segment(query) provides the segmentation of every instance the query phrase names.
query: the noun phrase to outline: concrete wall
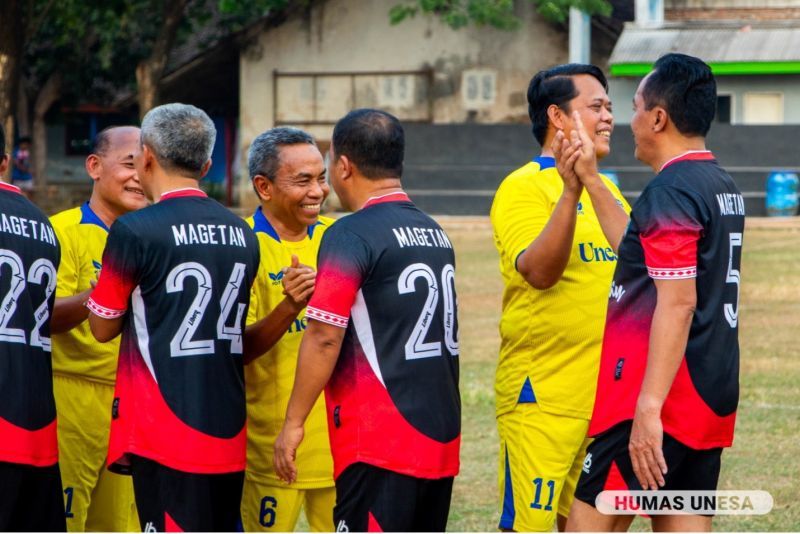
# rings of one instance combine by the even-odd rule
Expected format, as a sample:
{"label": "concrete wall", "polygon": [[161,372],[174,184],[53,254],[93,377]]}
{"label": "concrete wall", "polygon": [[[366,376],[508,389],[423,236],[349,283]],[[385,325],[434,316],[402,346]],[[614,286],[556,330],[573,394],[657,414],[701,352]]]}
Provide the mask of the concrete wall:
{"label": "concrete wall", "polygon": [[[516,31],[469,27],[453,31],[434,18],[420,15],[395,26],[390,25],[388,13],[397,0],[330,0],[314,4],[307,17],[296,17],[266,32],[242,52],[240,63],[240,148],[243,155],[255,136],[279,122],[320,120],[323,124],[305,127],[323,141],[330,138],[331,123],[354,107],[380,107],[396,113],[402,120],[440,123],[462,123],[527,122],[526,88],[532,74],[541,68],[568,61],[567,35],[539,17],[531,2],[518,2],[518,13],[524,25]],[[281,77],[274,83],[273,70],[297,72],[343,72],[420,71],[420,75],[409,75],[404,82],[397,76],[318,77],[315,82],[309,77]],[[489,100],[483,105],[465,105],[464,98],[467,91],[477,91]],[[242,206],[250,206],[256,201],[243,182],[240,186]],[[471,71],[478,85],[467,86],[466,80]],[[273,111],[278,100],[278,117]],[[277,99],[273,88],[278,85]]]}
{"label": "concrete wall", "polygon": [[[800,76],[795,75],[771,76],[717,76],[717,82],[718,94],[732,94],[732,124],[744,124],[744,95],[748,92],[779,92],[783,93],[784,124],[800,124]],[[614,105],[614,114],[616,123],[629,124],[632,116],[632,100],[641,78],[614,78],[608,81],[610,86],[609,92]]]}
{"label": "concrete wall", "polygon": [[[406,130],[407,147],[403,183],[412,198],[423,210],[436,214],[488,215],[495,190],[505,176],[538,154],[540,150],[526,125],[407,125]],[[765,183],[770,171],[786,169],[800,172],[800,156],[795,148],[796,140],[800,135],[800,126],[744,126],[714,125],[709,135],[708,145],[735,180],[745,196],[747,214],[765,215]],[[628,127],[620,126],[613,133],[611,155],[601,162],[601,170],[614,170],[618,176],[623,193],[633,203],[654,173],[633,158],[633,137]]]}

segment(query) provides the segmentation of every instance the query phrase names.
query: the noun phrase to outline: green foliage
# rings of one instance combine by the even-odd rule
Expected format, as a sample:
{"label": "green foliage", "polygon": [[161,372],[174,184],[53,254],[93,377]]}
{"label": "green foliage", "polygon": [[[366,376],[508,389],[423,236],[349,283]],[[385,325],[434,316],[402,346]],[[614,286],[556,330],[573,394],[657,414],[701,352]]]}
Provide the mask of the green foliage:
{"label": "green foliage", "polygon": [[[472,24],[479,26],[489,26],[505,30],[517,29],[521,21],[514,11],[515,0],[409,0],[392,7],[389,14],[390,23],[397,24],[420,13],[437,16],[449,27],[456,29]],[[591,14],[609,16],[613,10],[608,0],[525,0],[535,4],[538,12],[549,21],[562,24],[568,17],[570,7],[575,7]]]}

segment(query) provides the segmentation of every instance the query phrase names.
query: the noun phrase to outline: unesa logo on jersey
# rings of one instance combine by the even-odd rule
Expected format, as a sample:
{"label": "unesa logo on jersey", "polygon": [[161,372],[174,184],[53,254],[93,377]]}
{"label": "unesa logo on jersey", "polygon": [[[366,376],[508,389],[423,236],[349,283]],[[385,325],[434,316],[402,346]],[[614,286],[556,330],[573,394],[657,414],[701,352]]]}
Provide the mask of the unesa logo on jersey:
{"label": "unesa logo on jersey", "polygon": [[582,261],[589,263],[590,262],[613,262],[617,260],[617,256],[616,255],[611,247],[595,247],[592,242],[587,243],[579,243],[579,253]]}

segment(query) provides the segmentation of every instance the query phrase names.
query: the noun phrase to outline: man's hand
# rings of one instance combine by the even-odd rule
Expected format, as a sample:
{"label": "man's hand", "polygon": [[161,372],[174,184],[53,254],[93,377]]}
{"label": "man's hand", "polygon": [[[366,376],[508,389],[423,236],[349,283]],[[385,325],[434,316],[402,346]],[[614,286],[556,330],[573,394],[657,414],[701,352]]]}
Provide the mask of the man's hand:
{"label": "man's hand", "polygon": [[570,133],[570,142],[580,153],[574,165],[574,169],[582,183],[586,186],[587,180],[599,179],[599,175],[597,167],[597,158],[594,144],[591,138],[588,134],[583,124],[579,113],[575,110],[572,115],[573,116],[574,128]]}
{"label": "man's hand", "polygon": [[287,420],[284,424],[282,429],[275,442],[273,462],[275,470],[279,478],[289,484],[293,483],[297,477],[297,469],[295,463],[297,450],[304,437],[304,430],[302,425],[292,425]]}
{"label": "man's hand", "polygon": [[667,467],[663,452],[663,426],[661,421],[660,406],[645,402],[640,396],[633,421],[629,445],[629,449],[633,470],[639,482],[644,490],[656,490],[665,484],[664,476],[667,472]]}
{"label": "man's hand", "polygon": [[284,275],[282,279],[283,293],[298,312],[305,307],[314,291],[316,272],[310,267],[299,263],[299,259],[296,255],[292,255],[292,259],[291,266],[283,269]]}
{"label": "man's hand", "polygon": [[567,140],[563,131],[559,129],[550,145],[555,157],[557,170],[564,183],[564,190],[580,196],[582,190],[582,185],[575,171],[575,163],[581,155],[580,146],[580,141],[574,145]]}

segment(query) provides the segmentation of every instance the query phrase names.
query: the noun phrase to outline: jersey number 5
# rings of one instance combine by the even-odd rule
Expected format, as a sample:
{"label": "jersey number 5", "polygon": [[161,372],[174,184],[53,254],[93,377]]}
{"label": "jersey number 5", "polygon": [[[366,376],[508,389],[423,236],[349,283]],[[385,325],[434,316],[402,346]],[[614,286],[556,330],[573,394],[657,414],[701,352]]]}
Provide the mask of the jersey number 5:
{"label": "jersey number 5", "polygon": [[[168,275],[166,282],[167,294],[184,291],[184,281],[189,276],[197,281],[197,292],[182,322],[170,343],[170,352],[172,357],[214,354],[214,339],[196,340],[192,339],[203,318],[212,295],[212,276],[202,264],[195,262],[185,262],[172,269]],[[245,275],[245,264],[236,263],[220,300],[220,311],[217,323],[217,339],[231,341],[231,353],[242,354],[241,321],[246,304],[236,302]],[[226,324],[233,308],[237,304],[235,320],[232,326]]]}
{"label": "jersey number 5", "polygon": [[727,321],[731,328],[736,328],[738,324],[738,306],[740,287],[740,274],[739,267],[740,261],[735,263],[737,268],[733,269],[734,263],[734,247],[742,247],[742,233],[731,233],[729,236],[729,258],[728,269],[726,279],[726,283],[731,283],[736,285],[736,301],[734,304],[728,303],[724,303],[724,314]]}
{"label": "jersey number 5", "polygon": [[[442,356],[442,343],[438,341],[424,342],[431,324],[431,320],[434,316],[439,296],[439,289],[436,275],[428,265],[421,263],[415,263],[405,268],[398,279],[398,290],[401,295],[416,292],[415,282],[417,278],[422,278],[427,282],[428,290],[427,298],[419,317],[409,338],[405,344],[405,355],[407,360]],[[444,342],[451,355],[455,356],[459,354],[459,347],[455,331],[456,308],[454,286],[454,267],[448,263],[442,270],[441,278],[444,300]]]}

